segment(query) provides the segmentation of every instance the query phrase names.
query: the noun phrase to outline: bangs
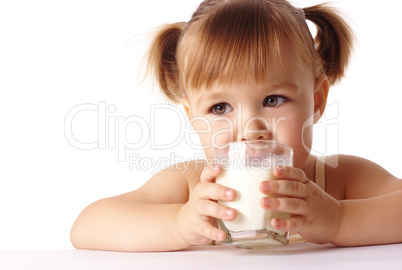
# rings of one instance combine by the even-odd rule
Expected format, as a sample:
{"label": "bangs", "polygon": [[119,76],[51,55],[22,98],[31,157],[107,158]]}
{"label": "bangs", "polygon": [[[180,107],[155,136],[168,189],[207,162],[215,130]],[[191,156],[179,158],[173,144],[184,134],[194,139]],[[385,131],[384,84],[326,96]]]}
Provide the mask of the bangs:
{"label": "bangs", "polygon": [[[233,0],[231,1],[224,1],[206,16],[193,23],[180,40],[177,57],[180,76],[180,85],[185,88],[209,88],[215,83],[242,83],[253,77],[257,83],[262,83],[269,77],[268,68],[272,66],[285,71],[288,66],[303,62],[312,68],[316,58],[316,53],[310,33],[304,20],[297,15],[297,10],[286,2],[280,4],[276,2],[272,5],[264,1],[250,0],[246,1]],[[285,9],[282,5],[288,5]]]}

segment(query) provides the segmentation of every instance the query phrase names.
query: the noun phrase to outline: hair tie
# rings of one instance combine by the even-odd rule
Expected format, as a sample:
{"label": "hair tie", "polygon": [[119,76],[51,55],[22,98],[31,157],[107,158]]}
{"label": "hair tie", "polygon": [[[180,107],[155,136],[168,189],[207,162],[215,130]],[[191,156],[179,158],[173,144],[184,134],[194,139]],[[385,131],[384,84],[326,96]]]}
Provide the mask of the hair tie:
{"label": "hair tie", "polygon": [[304,21],[306,20],[306,16],[303,8],[296,8],[296,14]]}

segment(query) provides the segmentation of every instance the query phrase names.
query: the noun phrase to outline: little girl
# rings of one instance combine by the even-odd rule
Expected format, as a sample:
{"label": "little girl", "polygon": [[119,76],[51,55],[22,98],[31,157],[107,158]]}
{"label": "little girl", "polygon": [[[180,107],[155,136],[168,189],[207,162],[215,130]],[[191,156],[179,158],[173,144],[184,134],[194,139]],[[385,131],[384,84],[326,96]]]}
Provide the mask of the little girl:
{"label": "little girl", "polygon": [[[402,242],[402,182],[378,165],[364,159],[352,156],[338,155],[317,158],[310,153],[312,142],[312,127],[324,113],[329,87],[342,78],[349,60],[353,38],[350,28],[340,16],[329,7],[321,5],[300,9],[294,7],[285,0],[204,0],[188,22],[165,25],[156,35],[149,51],[148,68],[169,100],[183,105],[186,113],[203,146],[207,161],[214,158],[214,147],[235,141],[252,140],[274,140],[288,145],[294,149],[294,167],[274,168],[274,176],[281,180],[261,182],[260,191],[267,195],[278,195],[278,197],[265,197],[260,201],[263,209],[291,213],[290,219],[273,219],[270,224],[279,230],[297,233],[308,241],[316,243],[331,243],[341,246],[371,245]],[[80,248],[125,251],[162,251],[183,249],[191,245],[202,245],[225,239],[225,232],[215,226],[215,219],[232,220],[236,218],[237,211],[217,203],[236,199],[236,191],[215,183],[215,179],[223,170],[217,163],[194,160],[190,162],[174,165],[156,174],[139,189],[114,197],[100,200],[88,206],[78,217],[71,231],[71,239],[74,246]],[[317,34],[313,40],[305,20],[313,22],[317,28]]]}

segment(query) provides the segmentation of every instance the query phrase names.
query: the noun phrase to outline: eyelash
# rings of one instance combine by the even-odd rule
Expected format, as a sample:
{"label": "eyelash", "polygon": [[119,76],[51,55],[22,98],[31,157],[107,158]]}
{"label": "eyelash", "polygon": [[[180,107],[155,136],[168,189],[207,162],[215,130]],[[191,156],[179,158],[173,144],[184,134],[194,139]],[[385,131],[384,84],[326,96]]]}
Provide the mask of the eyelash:
{"label": "eyelash", "polygon": [[[276,108],[282,105],[282,104],[288,100],[289,99],[285,97],[280,95],[270,95],[265,98],[263,102],[264,107]],[[276,105],[271,107],[269,106],[265,106],[265,103],[267,99],[271,98],[283,99],[282,102],[281,101],[279,105],[274,104]],[[208,113],[211,113],[215,115],[222,115],[226,114],[226,112],[221,114],[216,114],[218,113],[214,112],[214,108],[219,105],[222,105],[229,106],[233,109],[231,105],[225,102],[221,102],[213,105],[208,109]]]}
{"label": "eyelash", "polygon": [[212,114],[220,116],[225,114],[227,113],[221,114],[216,114],[218,113],[214,112],[214,108],[218,106],[219,105],[223,105],[231,107],[233,111],[233,109],[232,106],[229,104],[225,102],[223,102],[215,104],[210,107],[209,106],[208,113],[212,113]]}
{"label": "eyelash", "polygon": [[271,106],[266,106],[266,107],[275,108],[279,107],[285,102],[289,99],[285,97],[280,95],[272,95],[268,96],[264,99],[263,104],[265,106],[265,103],[267,99],[271,98],[282,99],[282,103],[281,101],[279,105],[275,104],[275,106],[269,107]]}

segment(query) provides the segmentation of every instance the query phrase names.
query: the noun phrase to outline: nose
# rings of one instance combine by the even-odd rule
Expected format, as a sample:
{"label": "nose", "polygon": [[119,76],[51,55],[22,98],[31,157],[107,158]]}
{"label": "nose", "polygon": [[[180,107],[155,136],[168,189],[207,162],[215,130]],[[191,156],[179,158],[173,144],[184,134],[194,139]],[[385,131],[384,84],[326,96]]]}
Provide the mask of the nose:
{"label": "nose", "polygon": [[265,118],[259,116],[255,116],[250,118],[245,121],[241,132],[241,140],[272,140],[272,133],[270,129],[270,126],[268,122]]}

